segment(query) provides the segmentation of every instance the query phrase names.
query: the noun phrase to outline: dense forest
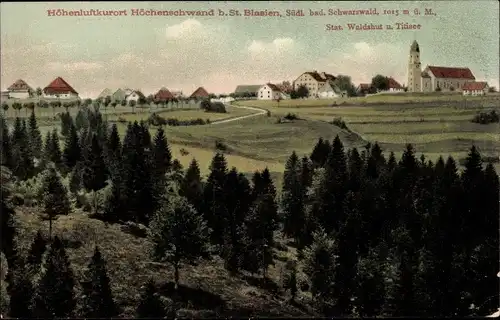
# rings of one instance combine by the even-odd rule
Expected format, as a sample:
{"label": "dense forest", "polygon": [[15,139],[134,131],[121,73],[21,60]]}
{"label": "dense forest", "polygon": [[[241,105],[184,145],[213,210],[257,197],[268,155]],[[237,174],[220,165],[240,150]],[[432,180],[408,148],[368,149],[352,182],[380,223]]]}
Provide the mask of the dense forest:
{"label": "dense forest", "polygon": [[[268,267],[274,263],[272,251],[277,231],[284,234],[298,250],[298,260],[287,269],[285,285],[292,303],[301,287],[297,280],[298,269],[306,274],[312,298],[311,303],[317,312],[329,316],[452,316],[487,315],[497,309],[499,296],[499,179],[492,164],[484,165],[477,149],[472,145],[462,172],[453,158],[441,158],[434,163],[422,157],[418,158],[410,144],[398,161],[392,153],[386,160],[378,144],[368,145],[362,150],[346,150],[338,137],[331,141],[319,139],[309,156],[300,156],[293,152],[286,163],[281,192],[277,192],[268,170],[256,172],[250,180],[236,168],[228,168],[223,152],[214,154],[207,180],[201,178],[199,164],[194,159],[186,170],[172,156],[164,130],[160,126],[152,138],[146,123],[129,123],[123,140],[119,135],[117,126],[106,123],[98,111],[82,109],[74,119],[68,114],[61,116],[61,127],[42,137],[34,114],[26,121],[17,117],[11,131],[2,117],[0,130],[2,177],[1,210],[1,248],[8,265],[7,284],[8,306],[2,297],[2,313],[12,317],[63,317],[76,316],[101,318],[118,316],[120,311],[112,293],[105,260],[97,245],[82,285],[84,294],[80,300],[74,293],[76,281],[62,241],[49,230],[49,239],[37,234],[29,252],[20,252],[15,243],[15,202],[9,187],[40,176],[40,214],[50,222],[60,215],[67,215],[80,204],[79,193],[104,191],[105,201],[102,209],[92,211],[92,218],[119,224],[130,222],[147,227],[147,236],[153,244],[152,260],[172,264],[176,287],[182,280],[183,266],[216,255],[221,257],[228,272],[236,278],[240,272],[259,274],[266,280]],[[170,315],[158,299],[151,284],[147,283],[137,309],[138,317],[161,317]]]}

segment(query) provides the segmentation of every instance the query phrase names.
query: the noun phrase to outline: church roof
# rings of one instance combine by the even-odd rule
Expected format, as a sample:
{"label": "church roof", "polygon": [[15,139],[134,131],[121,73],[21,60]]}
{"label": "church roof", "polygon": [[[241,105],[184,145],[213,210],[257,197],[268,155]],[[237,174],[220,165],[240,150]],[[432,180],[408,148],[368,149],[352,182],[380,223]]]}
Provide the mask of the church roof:
{"label": "church roof", "polygon": [[43,92],[50,94],[54,94],[72,92],[70,93],[78,94],[65,80],[60,77],[57,77],[56,79],[51,82],[48,86],[44,88]]}
{"label": "church roof", "polygon": [[460,68],[446,67],[432,66],[428,66],[429,71],[437,78],[447,78],[462,79],[466,79],[475,80],[475,78],[469,68]]}
{"label": "church roof", "polygon": [[414,52],[419,52],[419,46],[416,40],[414,40],[411,46],[411,51]]}
{"label": "church roof", "polygon": [[28,91],[33,89],[24,81],[25,80],[20,79],[19,79],[10,86],[7,90],[10,91]]}

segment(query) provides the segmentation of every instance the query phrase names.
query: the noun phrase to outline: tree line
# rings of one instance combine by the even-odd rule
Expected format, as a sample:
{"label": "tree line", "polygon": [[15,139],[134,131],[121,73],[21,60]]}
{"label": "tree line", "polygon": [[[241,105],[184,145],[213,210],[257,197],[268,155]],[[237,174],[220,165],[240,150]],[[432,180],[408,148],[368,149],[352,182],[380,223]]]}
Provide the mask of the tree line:
{"label": "tree line", "polygon": [[[409,144],[398,162],[392,152],[387,160],[378,144],[368,145],[363,150],[351,149],[346,151],[338,136],[332,141],[319,139],[309,156],[300,157],[293,151],[286,164],[281,192],[279,197],[268,168],[257,172],[249,179],[235,168],[229,168],[224,153],[217,152],[213,157],[207,179],[202,179],[198,163],[194,158],[186,171],[172,156],[164,130],[160,127],[152,138],[145,122],[129,123],[122,141],[116,125],[110,127],[98,111],[87,111],[80,121],[66,115],[62,149],[58,130],[47,133],[44,144],[33,113],[28,122],[17,118],[10,133],[2,119],[2,166],[9,168],[17,179],[23,180],[41,173],[44,196],[41,210],[49,219],[49,254],[64,256],[64,249],[52,235],[51,226],[52,217],[70,212],[69,198],[81,190],[90,191],[108,190],[104,207],[95,217],[111,223],[135,222],[149,227],[149,239],[153,244],[152,259],[173,265],[175,285],[179,284],[183,264],[193,264],[198,260],[220,255],[229,274],[236,276],[243,271],[261,275],[265,280],[270,265],[274,264],[273,250],[277,232],[283,233],[298,249],[298,263],[291,267],[286,277],[292,300],[297,292],[297,271],[307,276],[316,309],[329,316],[459,316],[487,314],[498,307],[498,255],[499,181],[493,165],[487,164],[484,169],[480,154],[475,147],[471,148],[461,174],[453,157],[438,159],[435,164],[422,156],[419,160]],[[47,257],[44,262],[59,265],[42,269],[53,272],[48,285],[40,279],[34,292],[44,292],[44,297],[70,291],[72,278],[68,263]],[[13,213],[6,193],[2,193],[2,249],[13,271],[18,267],[14,238],[15,231],[10,223]],[[43,297],[50,308],[74,309],[72,301]],[[61,180],[65,175],[70,181],[67,189]],[[56,314],[66,316],[66,310]]]}

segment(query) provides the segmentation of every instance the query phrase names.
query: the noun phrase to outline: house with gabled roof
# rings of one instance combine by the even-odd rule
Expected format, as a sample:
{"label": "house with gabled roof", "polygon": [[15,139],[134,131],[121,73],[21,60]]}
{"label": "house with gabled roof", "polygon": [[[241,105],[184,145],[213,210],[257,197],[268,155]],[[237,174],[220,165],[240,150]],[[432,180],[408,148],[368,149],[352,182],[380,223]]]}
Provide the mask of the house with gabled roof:
{"label": "house with gabled roof", "polygon": [[191,95],[190,98],[207,98],[209,97],[209,93],[202,87],[200,87],[194,91]]}
{"label": "house with gabled roof", "polygon": [[47,86],[42,90],[44,98],[53,98],[64,99],[79,98],[78,92],[61,77],[58,77],[54,80]]}
{"label": "house with gabled roof", "polygon": [[473,96],[484,95],[488,92],[489,88],[487,82],[467,82],[462,88],[463,95],[471,95]]}
{"label": "house with gabled roof", "polygon": [[327,83],[318,90],[318,97],[321,98],[332,98],[343,97],[347,96],[347,92],[345,91],[340,90],[336,85],[334,85],[333,81],[328,81]]}
{"label": "house with gabled roof", "polygon": [[146,99],[145,95],[139,90],[134,90],[128,95],[127,95],[125,100],[126,100],[128,104],[128,102],[133,100],[133,101],[137,102],[141,99]]}
{"label": "house with gabled roof", "polygon": [[257,94],[262,85],[238,85],[234,91],[234,95],[238,97],[253,97],[257,96]]}
{"label": "house with gabled roof", "polygon": [[287,99],[288,97],[287,95],[283,93],[277,85],[270,83],[266,83],[266,84],[260,87],[258,91],[257,98],[259,100],[270,100]]}
{"label": "house with gabled roof", "polygon": [[308,89],[309,95],[311,97],[318,97],[318,92],[327,82],[336,80],[336,77],[330,74],[323,72],[311,71],[313,72],[305,72],[298,77],[294,82],[293,85],[294,90],[298,90],[299,87],[304,86]]}
{"label": "house with gabled roof", "polygon": [[175,98],[174,96],[167,88],[163,87],[154,95],[154,101],[161,102],[166,102],[171,100]]}
{"label": "house with gabled roof", "polygon": [[7,88],[9,98],[18,99],[25,99],[31,97],[34,91],[24,80],[20,79],[16,80],[12,85]]}
{"label": "house with gabled roof", "polygon": [[112,101],[114,101],[120,103],[121,103],[121,101],[125,100],[127,96],[124,90],[120,88],[116,90],[111,96]]}
{"label": "house with gabled roof", "polygon": [[109,96],[111,97],[113,93],[112,92],[109,88],[105,88],[98,96],[97,98],[99,99],[99,98],[103,99]]}

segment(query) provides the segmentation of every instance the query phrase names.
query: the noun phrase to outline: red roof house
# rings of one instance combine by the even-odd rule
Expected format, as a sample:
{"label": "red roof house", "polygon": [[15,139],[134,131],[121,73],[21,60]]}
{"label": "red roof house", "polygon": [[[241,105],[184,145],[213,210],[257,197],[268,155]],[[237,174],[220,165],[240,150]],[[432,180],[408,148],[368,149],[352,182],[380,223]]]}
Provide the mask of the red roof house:
{"label": "red roof house", "polygon": [[389,90],[402,90],[404,89],[396,80],[391,77],[389,77],[388,80],[388,86]]}
{"label": "red roof house", "polygon": [[474,76],[469,68],[458,68],[446,67],[432,66],[428,66],[427,69],[433,74],[435,78],[443,78],[464,79],[475,80]]}
{"label": "red roof house", "polygon": [[78,94],[65,80],[60,77],[57,77],[56,79],[51,82],[48,86],[43,89],[44,94],[48,96],[78,96]]}
{"label": "red roof house", "polygon": [[485,94],[488,90],[488,86],[487,82],[467,82],[462,88],[463,94],[466,95],[481,95]]}
{"label": "red roof house", "polygon": [[163,87],[155,94],[154,99],[156,101],[166,101],[174,99],[174,97],[173,95],[167,88]]}
{"label": "red roof house", "polygon": [[19,79],[6,89],[9,91],[27,91],[25,92],[32,90],[32,89],[24,80],[20,79]]}
{"label": "red roof house", "polygon": [[200,87],[194,91],[191,95],[190,98],[207,98],[209,97],[209,93],[202,87]]}

